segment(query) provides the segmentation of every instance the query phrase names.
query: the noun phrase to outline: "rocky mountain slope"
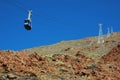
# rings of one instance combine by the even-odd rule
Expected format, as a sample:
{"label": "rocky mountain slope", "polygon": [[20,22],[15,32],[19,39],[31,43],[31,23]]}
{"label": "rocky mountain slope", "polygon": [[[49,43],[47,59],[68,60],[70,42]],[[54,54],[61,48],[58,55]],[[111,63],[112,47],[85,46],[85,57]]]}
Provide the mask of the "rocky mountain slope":
{"label": "rocky mountain slope", "polygon": [[36,53],[41,53],[46,55],[46,54],[50,55],[51,54],[71,54],[71,55],[79,51],[83,52],[86,56],[93,58],[99,57],[99,58],[110,51],[110,50],[118,44],[120,44],[120,32],[115,32],[117,33],[112,33],[110,37],[108,39],[106,34],[104,37],[104,41],[106,41],[102,44],[97,44],[98,38],[99,37],[94,37],[86,38],[78,40],[64,41],[62,41],[59,43],[47,46],[35,47],[36,48],[27,49],[26,51],[29,53],[38,52]]}
{"label": "rocky mountain slope", "polygon": [[4,51],[0,50],[0,80],[120,80],[120,34],[119,32],[115,33],[112,33],[110,37],[108,38],[105,36],[104,35],[105,42],[101,44],[97,44],[97,37],[87,38],[81,40],[63,41],[59,43],[53,45],[45,46],[34,48],[29,49],[17,52],[12,51],[8,50],[9,51]]}

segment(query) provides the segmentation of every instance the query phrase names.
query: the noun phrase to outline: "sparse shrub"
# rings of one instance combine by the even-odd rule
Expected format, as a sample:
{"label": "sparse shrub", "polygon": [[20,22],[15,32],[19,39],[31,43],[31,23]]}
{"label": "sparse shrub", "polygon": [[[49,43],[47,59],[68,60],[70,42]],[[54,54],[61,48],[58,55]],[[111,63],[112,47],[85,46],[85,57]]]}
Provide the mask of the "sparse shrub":
{"label": "sparse shrub", "polygon": [[90,69],[94,69],[98,66],[96,64],[92,63],[91,63],[87,65],[87,68]]}
{"label": "sparse shrub", "polygon": [[91,80],[93,79],[85,78],[80,78],[80,80]]}
{"label": "sparse shrub", "polygon": [[55,66],[64,64],[64,62],[60,61],[56,61],[58,62],[55,62],[54,66],[55,64]]}
{"label": "sparse shrub", "polygon": [[80,59],[78,58],[74,58],[73,61],[80,62]]}
{"label": "sparse shrub", "polygon": [[52,57],[58,57],[62,55],[60,54],[56,54],[52,55]]}
{"label": "sparse shrub", "polygon": [[68,69],[62,68],[60,68],[59,71],[62,72],[69,72]]}
{"label": "sparse shrub", "polygon": [[52,55],[45,55],[45,58],[49,60],[52,59]]}

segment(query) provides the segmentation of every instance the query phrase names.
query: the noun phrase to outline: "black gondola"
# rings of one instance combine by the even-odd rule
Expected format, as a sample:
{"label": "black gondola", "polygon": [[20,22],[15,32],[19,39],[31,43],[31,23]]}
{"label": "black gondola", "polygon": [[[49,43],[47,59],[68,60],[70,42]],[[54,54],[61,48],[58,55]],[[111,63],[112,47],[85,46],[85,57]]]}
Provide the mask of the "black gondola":
{"label": "black gondola", "polygon": [[31,30],[32,28],[32,23],[31,19],[32,15],[32,10],[29,10],[28,13],[28,19],[24,20],[24,28],[27,30]]}
{"label": "black gondola", "polygon": [[31,30],[32,27],[31,22],[30,20],[24,20],[24,26],[26,30]]}

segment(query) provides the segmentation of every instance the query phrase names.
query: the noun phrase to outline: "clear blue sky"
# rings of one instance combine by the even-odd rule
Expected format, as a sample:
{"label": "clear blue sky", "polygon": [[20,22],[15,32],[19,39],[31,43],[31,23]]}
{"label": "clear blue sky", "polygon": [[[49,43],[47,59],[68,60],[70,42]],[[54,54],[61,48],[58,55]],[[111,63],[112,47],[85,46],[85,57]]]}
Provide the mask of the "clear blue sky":
{"label": "clear blue sky", "polygon": [[[7,49],[14,50],[20,50],[28,48],[32,48],[34,47],[52,44],[62,41],[67,40],[74,40],[88,37],[93,36],[97,36],[98,34],[98,24],[101,23],[103,24],[103,33],[106,34],[107,32],[107,27],[113,27],[113,31],[115,32],[119,32],[120,30],[120,0],[0,0],[0,49],[3,50],[9,50]],[[32,9],[33,13],[32,20],[32,30],[30,31],[25,30],[23,23],[25,18],[26,20],[27,16],[27,12],[26,10],[31,9]]]}

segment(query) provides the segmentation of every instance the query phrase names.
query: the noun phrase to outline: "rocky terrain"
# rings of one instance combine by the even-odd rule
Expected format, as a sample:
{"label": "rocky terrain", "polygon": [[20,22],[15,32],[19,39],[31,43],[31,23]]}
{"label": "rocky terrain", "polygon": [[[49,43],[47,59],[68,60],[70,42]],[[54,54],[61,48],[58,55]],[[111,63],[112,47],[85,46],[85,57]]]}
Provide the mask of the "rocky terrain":
{"label": "rocky terrain", "polygon": [[0,50],[0,80],[120,80],[120,33],[119,32],[111,34],[111,37],[107,38],[108,37],[104,36],[105,42],[100,44],[97,44],[97,37],[87,38],[80,40],[64,41],[57,44],[52,45],[48,46],[45,46],[34,48],[29,49],[17,52],[9,50],[7,51]]}

